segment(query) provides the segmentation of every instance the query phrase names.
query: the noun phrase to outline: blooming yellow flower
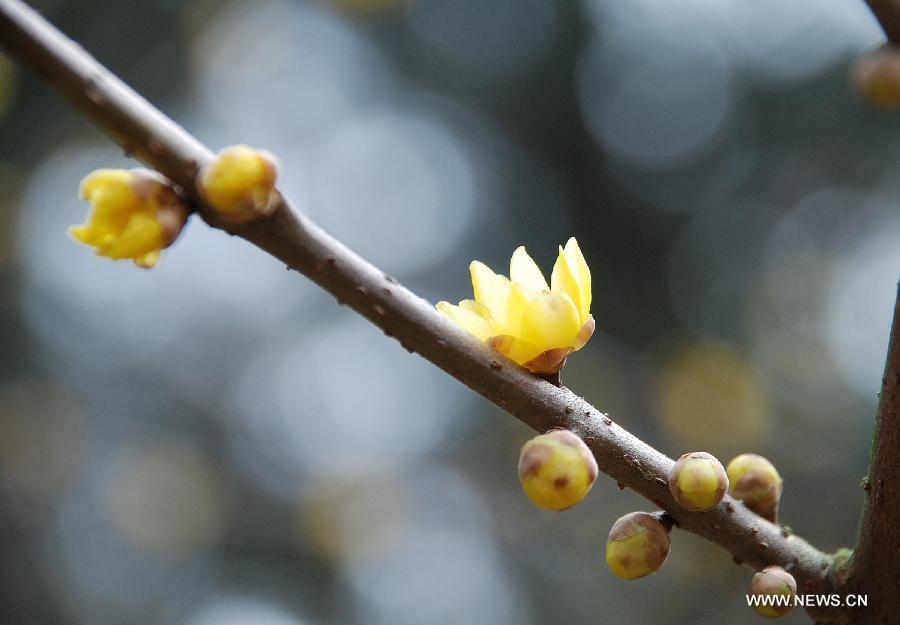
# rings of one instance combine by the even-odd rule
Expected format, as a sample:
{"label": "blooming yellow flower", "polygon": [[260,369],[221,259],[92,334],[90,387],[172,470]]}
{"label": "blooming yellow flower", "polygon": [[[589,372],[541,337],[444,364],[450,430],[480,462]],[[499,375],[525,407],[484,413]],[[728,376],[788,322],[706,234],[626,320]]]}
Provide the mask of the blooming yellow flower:
{"label": "blooming yellow flower", "polygon": [[255,149],[245,145],[234,145],[221,150],[214,160],[202,167],[197,177],[198,190],[205,201],[214,208],[224,220],[234,223],[242,223],[270,213],[274,207],[272,200],[277,176],[277,162],[274,156],[267,151]]}
{"label": "blooming yellow flower", "polygon": [[591,280],[590,271],[574,236],[559,251],[549,285],[534,261],[522,246],[516,249],[511,259],[510,278],[496,274],[483,263],[474,260],[470,265],[475,300],[462,300],[457,306],[441,300],[436,307],[460,326],[510,359],[537,374],[553,374],[560,370],[569,354],[583,347],[593,333],[595,322],[590,313],[591,297]]}
{"label": "blooming yellow flower", "polygon": [[189,214],[188,207],[172,189],[168,181],[156,172],[142,169],[98,169],[82,179],[79,195],[93,205],[86,224],[71,226],[68,232],[75,240],[95,248],[98,255],[114,259],[131,259],[140,267],[151,268],[158,262],[161,250],[171,244],[182,230]]}

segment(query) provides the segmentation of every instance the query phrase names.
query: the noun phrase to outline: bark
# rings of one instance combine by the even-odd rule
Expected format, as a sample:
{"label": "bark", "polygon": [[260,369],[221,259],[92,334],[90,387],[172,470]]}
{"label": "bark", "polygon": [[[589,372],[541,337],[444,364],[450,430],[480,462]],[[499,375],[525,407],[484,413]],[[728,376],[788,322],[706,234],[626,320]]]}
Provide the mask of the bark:
{"label": "bark", "polygon": [[886,35],[889,42],[895,45],[900,45],[900,0],[866,0],[866,3],[878,21]]}
{"label": "bark", "polygon": [[898,622],[900,618],[900,293],[898,293],[876,420],[872,451],[868,476],[863,481],[866,497],[857,545],[852,557],[838,572],[838,579],[847,592],[868,594],[868,608],[849,611],[850,623],[879,625]]}

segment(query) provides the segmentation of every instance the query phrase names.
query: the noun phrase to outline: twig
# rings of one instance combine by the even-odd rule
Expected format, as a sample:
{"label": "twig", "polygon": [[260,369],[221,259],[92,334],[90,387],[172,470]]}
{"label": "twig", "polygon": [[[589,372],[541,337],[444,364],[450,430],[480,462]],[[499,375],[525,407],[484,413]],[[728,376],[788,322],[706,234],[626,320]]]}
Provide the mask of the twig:
{"label": "twig", "polygon": [[869,473],[863,484],[867,495],[856,550],[846,569],[838,574],[842,581],[856,592],[869,594],[871,611],[864,620],[850,621],[869,624],[896,623],[900,608],[900,292],[898,292],[875,427]]}
{"label": "twig", "polygon": [[896,45],[900,45],[900,0],[865,0],[870,9],[880,24],[890,43]]}
{"label": "twig", "polygon": [[621,484],[631,488],[670,514],[680,527],[723,547],[736,559],[757,568],[779,564],[794,575],[803,593],[833,593],[832,559],[802,539],[757,516],[729,496],[709,513],[688,513],[673,502],[665,480],[673,461],[611,421],[607,416],[566,388],[558,388],[506,360],[498,367],[498,354],[446,319],[427,302],[341,244],[291,207],[283,197],[271,216],[242,226],[223,225],[198,199],[194,183],[197,168],[210,159],[212,152],[112,75],[94,59],[18,0],[0,0],[0,42],[15,58],[45,80],[129,152],[179,185],[209,224],[250,241],[290,267],[302,273],[397,340],[408,350],[417,353],[539,432],[558,427],[569,429],[584,439],[595,454],[600,469]]}

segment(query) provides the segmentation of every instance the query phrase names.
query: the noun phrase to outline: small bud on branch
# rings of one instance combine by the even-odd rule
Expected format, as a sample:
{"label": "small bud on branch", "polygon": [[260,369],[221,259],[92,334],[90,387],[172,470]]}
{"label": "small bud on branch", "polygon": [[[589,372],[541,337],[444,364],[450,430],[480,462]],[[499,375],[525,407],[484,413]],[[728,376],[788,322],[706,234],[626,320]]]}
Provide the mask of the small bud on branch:
{"label": "small bud on branch", "polygon": [[730,485],[730,494],[762,517],[774,523],[777,522],[778,506],[781,498],[783,481],[772,463],[760,455],[748,453],[739,455],[730,461],[727,468],[727,474]]}
{"label": "small bud on branch", "polygon": [[797,590],[797,585],[793,576],[780,567],[776,566],[769,566],[754,575],[751,580],[750,589],[750,594],[758,599],[757,603],[752,607],[761,615],[768,618],[780,617],[790,612],[794,605],[789,601],[764,601],[763,599],[768,597],[773,598],[781,596],[794,597]]}
{"label": "small bud on branch", "polygon": [[667,559],[671,546],[670,527],[662,522],[659,514],[652,514],[644,512],[632,512],[618,519],[610,530],[606,547],[606,560],[609,567],[614,574],[622,579],[631,580],[647,576],[659,570]]}
{"label": "small bud on branch", "polygon": [[543,508],[555,510],[565,510],[580,502],[590,490],[599,473],[595,458],[582,439],[567,430],[556,430],[534,437],[525,444],[521,451],[518,470],[521,483],[526,494],[533,503]]}
{"label": "small bud on branch", "polygon": [[141,268],[152,268],[158,262],[161,250],[172,244],[183,229],[189,214],[188,206],[173,189],[168,180],[156,172],[144,169],[99,169],[82,179],[79,195],[92,204],[87,223],[70,227],[69,233],[77,241],[95,247],[98,255],[114,259],[131,259]]}
{"label": "small bud on branch", "polygon": [[724,468],[715,457],[705,452],[692,452],[681,456],[672,467],[668,477],[668,485],[675,501],[686,510],[695,511],[706,511],[715,507],[722,499],[728,488],[729,481]]}

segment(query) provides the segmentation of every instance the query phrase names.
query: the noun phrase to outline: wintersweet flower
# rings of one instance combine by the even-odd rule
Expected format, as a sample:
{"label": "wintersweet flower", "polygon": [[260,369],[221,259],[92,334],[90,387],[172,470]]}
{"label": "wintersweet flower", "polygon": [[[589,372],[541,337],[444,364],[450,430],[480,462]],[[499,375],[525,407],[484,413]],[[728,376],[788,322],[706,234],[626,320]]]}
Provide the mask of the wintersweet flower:
{"label": "wintersweet flower", "polygon": [[510,278],[496,274],[483,263],[474,260],[470,265],[475,300],[462,300],[457,306],[441,300],[436,307],[460,326],[510,359],[536,374],[549,375],[560,371],[570,353],[583,347],[594,331],[595,323],[590,313],[591,297],[591,280],[590,271],[575,238],[569,239],[565,247],[560,246],[559,254],[552,271],[550,285],[524,247],[517,248],[511,257]]}
{"label": "wintersweet flower", "polygon": [[258,150],[245,145],[236,145],[222,149],[213,160],[202,167],[197,176],[197,187],[202,197],[219,215],[223,220],[234,223],[243,223],[271,213],[274,208],[274,193],[278,167],[276,158],[270,153],[264,150]]}
{"label": "wintersweet flower", "polygon": [[86,224],[71,226],[68,232],[75,240],[95,248],[98,255],[114,259],[131,259],[141,268],[151,268],[158,262],[161,250],[172,244],[185,225],[189,212],[187,205],[172,189],[168,180],[155,172],[143,169],[99,169],[91,173],[82,180],[79,193],[81,198],[91,202],[92,207]]}

